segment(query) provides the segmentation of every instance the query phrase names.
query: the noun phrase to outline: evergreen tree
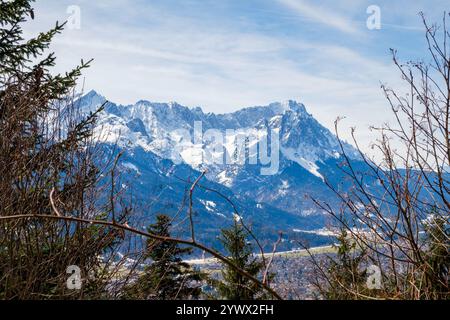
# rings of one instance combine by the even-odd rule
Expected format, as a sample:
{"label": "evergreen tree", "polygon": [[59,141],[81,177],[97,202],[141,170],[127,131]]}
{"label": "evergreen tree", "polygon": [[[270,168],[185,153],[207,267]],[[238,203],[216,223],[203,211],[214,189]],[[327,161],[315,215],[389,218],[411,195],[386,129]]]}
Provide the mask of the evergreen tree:
{"label": "evergreen tree", "polygon": [[[236,219],[231,227],[221,230],[221,235],[219,239],[224,247],[229,258],[234,264],[254,277],[258,277],[263,269],[263,265],[253,254],[253,246],[247,241],[248,233],[242,225]],[[222,271],[223,281],[219,282],[217,286],[218,291],[221,297],[228,300],[253,300],[265,297],[263,290],[248,278],[243,276],[230,266],[224,264]]]}
{"label": "evergreen tree", "polygon": [[361,297],[357,294],[368,294],[368,289],[366,285],[367,278],[366,273],[362,265],[363,260],[365,256],[365,251],[357,246],[356,242],[349,238],[346,228],[342,227],[337,238],[337,242],[334,246],[337,252],[335,257],[329,259],[325,268],[326,274],[324,279],[326,284],[321,283],[319,286],[319,291],[325,299],[336,300],[357,299]]}
{"label": "evergreen tree", "polygon": [[[70,96],[82,71],[89,64],[82,61],[80,66],[64,74],[52,75],[49,70],[55,65],[54,53],[44,54],[55,36],[63,30],[63,26],[57,23],[50,31],[41,33],[37,37],[27,40],[23,38],[22,25],[29,19],[35,19],[31,0],[20,0],[10,1],[0,0],[0,217],[16,215],[56,215],[50,203],[50,195],[53,189],[53,197],[57,207],[65,215],[81,218],[95,218],[98,211],[107,216],[109,212],[97,206],[99,172],[95,160],[95,146],[90,142],[97,112],[82,118],[75,115],[75,107]],[[42,299],[59,298],[102,297],[106,292],[103,279],[106,268],[98,258],[115,244],[117,238],[114,232],[108,228],[40,218],[0,220],[0,298]],[[95,280],[86,280],[81,290],[69,290],[66,286],[67,268],[72,265],[79,266],[83,273],[82,278],[87,279],[87,274],[96,275]]]}
{"label": "evergreen tree", "polygon": [[[192,253],[192,248],[181,248],[177,243],[166,241],[162,241],[149,239],[147,242],[147,249],[145,253],[144,258],[151,260],[151,264],[145,267],[143,275],[131,286],[126,291],[126,298],[143,299],[159,299],[163,300],[184,299],[197,299],[201,293],[201,289],[199,284],[202,279],[202,274],[195,270],[193,270],[189,264],[183,261],[183,257]],[[171,219],[166,215],[158,215],[156,223],[149,226],[148,231],[153,234],[165,237],[170,237]]]}
{"label": "evergreen tree", "polygon": [[431,215],[432,219],[429,223],[425,225],[425,232],[426,236],[425,240],[426,248],[423,253],[424,259],[424,264],[425,284],[428,288],[428,292],[432,294],[432,299],[450,299],[450,294],[448,290],[449,286],[450,256],[450,231],[448,223],[443,217],[436,214],[436,210],[433,210]]}

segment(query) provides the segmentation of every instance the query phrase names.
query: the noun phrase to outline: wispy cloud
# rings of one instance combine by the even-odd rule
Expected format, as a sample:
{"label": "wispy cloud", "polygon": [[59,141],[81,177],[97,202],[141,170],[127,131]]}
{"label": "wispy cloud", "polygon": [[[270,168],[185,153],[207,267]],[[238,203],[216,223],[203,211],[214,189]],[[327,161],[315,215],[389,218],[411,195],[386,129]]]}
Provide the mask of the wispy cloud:
{"label": "wispy cloud", "polygon": [[345,17],[334,12],[328,10],[323,6],[315,6],[303,0],[278,0],[278,2],[285,6],[294,11],[299,15],[317,22],[339,30],[346,33],[353,34],[357,34],[359,31],[350,20]]}
{"label": "wispy cloud", "polygon": [[[67,30],[57,38],[52,48],[58,58],[56,71],[65,71],[77,64],[80,58],[95,58],[93,65],[84,73],[86,90],[95,89],[114,102],[126,104],[142,99],[154,101],[176,101],[184,105],[203,107],[206,112],[229,112],[245,106],[262,105],[281,100],[294,99],[305,103],[309,111],[322,123],[331,128],[336,116],[347,116],[349,125],[357,125],[368,144],[370,124],[379,124],[388,120],[389,115],[383,111],[387,106],[379,87],[380,81],[397,86],[400,79],[390,65],[387,48],[394,47],[422,55],[418,33],[388,26],[378,32],[365,29],[362,23],[353,24],[366,16],[365,6],[370,4],[369,0],[356,7],[351,5],[352,0],[344,0],[338,4],[328,1],[289,0],[206,1],[202,0],[177,1],[155,0],[115,0],[110,3],[84,0],[49,0],[37,2],[36,18],[27,30],[29,35],[50,27],[56,19],[67,19],[66,7],[75,3],[80,4],[82,22],[80,30]],[[402,11],[392,7],[392,2],[380,0],[383,23],[397,20]],[[407,25],[416,18],[414,13],[408,13],[399,23]],[[355,36],[359,31],[364,37]]]}

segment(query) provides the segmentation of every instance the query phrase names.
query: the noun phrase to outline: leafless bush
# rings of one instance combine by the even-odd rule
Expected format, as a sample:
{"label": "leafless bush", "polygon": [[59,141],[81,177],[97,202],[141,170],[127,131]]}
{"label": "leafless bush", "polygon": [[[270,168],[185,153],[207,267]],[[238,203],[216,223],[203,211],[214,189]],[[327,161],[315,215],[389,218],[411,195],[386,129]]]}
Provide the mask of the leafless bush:
{"label": "leafless bush", "polygon": [[[353,140],[365,165],[363,170],[352,161],[341,147],[344,159],[342,169],[353,186],[349,192],[342,192],[337,185],[328,184],[341,201],[343,207],[336,209],[321,201],[315,201],[318,206],[333,216],[341,227],[345,228],[351,240],[356,244],[357,250],[367,252],[367,261],[381,268],[383,288],[364,294],[354,293],[349,286],[342,286],[341,291],[360,298],[425,299],[436,299],[449,298],[449,224],[450,202],[449,194],[450,158],[449,114],[450,108],[450,36],[446,23],[449,14],[444,14],[443,24],[430,26],[421,13],[431,62],[408,62],[404,64],[399,61],[396,52],[392,50],[393,60],[408,88],[408,93],[403,95],[388,87],[381,86],[391,108],[396,123],[372,128],[381,135],[373,147],[382,160],[371,159],[361,151],[353,130]],[[317,268],[323,275],[328,273],[322,266]],[[335,133],[339,134],[337,121]]]}

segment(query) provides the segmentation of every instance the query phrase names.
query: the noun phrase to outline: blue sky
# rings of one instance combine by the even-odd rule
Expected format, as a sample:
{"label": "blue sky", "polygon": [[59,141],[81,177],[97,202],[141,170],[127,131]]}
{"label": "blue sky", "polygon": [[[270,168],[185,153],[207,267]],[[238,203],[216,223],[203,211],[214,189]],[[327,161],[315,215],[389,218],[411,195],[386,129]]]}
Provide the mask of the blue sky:
{"label": "blue sky", "polygon": [[[25,27],[28,36],[47,29],[57,20],[63,21],[71,17],[66,8],[72,5],[80,7],[80,28],[68,30],[57,38],[52,48],[58,56],[57,71],[68,70],[82,59],[95,58],[92,68],[85,72],[85,90],[95,89],[111,101],[127,104],[143,99],[154,101],[175,101],[192,107],[200,106],[206,111],[223,113],[254,105],[264,105],[274,101],[293,99],[305,103],[309,112],[330,129],[336,116],[346,116],[345,126],[357,126],[359,136],[366,146],[375,137],[367,130],[370,124],[376,125],[389,120],[388,106],[380,89],[380,82],[399,88],[403,88],[399,77],[392,65],[389,48],[397,49],[400,57],[405,59],[426,58],[424,32],[418,12],[423,11],[430,21],[441,22],[444,10],[450,10],[448,1],[434,0],[364,1],[351,0],[335,1],[288,0],[136,0],[36,0],[36,19]],[[381,15],[381,30],[369,30],[365,24],[369,15],[366,11],[369,5],[379,6]],[[342,135],[348,138],[348,131]]]}

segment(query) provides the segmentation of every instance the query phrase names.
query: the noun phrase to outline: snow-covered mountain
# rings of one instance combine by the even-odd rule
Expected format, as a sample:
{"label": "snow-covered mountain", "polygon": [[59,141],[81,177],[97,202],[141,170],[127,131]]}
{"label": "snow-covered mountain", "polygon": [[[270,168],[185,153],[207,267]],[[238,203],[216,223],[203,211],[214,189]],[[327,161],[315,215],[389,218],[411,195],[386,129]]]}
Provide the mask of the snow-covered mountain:
{"label": "snow-covered mountain", "polygon": [[[337,167],[341,159],[339,141],[332,133],[309,114],[303,104],[294,101],[276,102],[266,106],[251,107],[227,114],[204,113],[201,108],[189,108],[176,103],[155,103],[147,101],[139,101],[132,105],[118,105],[108,101],[98,121],[96,133],[106,145],[115,144],[127,150],[123,167],[135,173],[139,178],[133,180],[136,188],[141,188],[142,193],[157,194],[154,181],[173,189],[165,200],[181,201],[183,189],[180,185],[177,191],[167,180],[177,171],[180,179],[192,179],[195,173],[207,169],[207,181],[239,201],[241,207],[257,220],[266,217],[274,226],[292,229],[312,228],[323,223],[323,216],[307,195],[332,201],[333,196],[323,180],[331,178],[338,181],[342,178]],[[215,218],[231,218],[233,213],[218,203],[217,199],[209,199],[205,196],[197,202],[205,213],[214,213]],[[79,106],[83,112],[93,111],[107,100],[93,90],[79,99]],[[359,153],[350,145],[343,142],[346,153],[357,162]],[[262,173],[269,167],[276,169],[267,174]],[[148,187],[149,179],[153,179],[152,187]],[[208,227],[214,228],[214,219]]]}
{"label": "snow-covered mountain", "polygon": [[[175,102],[167,103],[153,103],[146,101],[139,101],[133,105],[121,106],[111,103],[107,104],[106,111],[102,117],[100,123],[103,127],[106,140],[114,143],[117,139],[121,145],[139,146],[146,150],[151,151],[162,157],[177,161],[181,158],[184,162],[200,168],[187,154],[175,153],[173,149],[179,141],[177,133],[180,129],[186,129],[193,133],[195,122],[201,122],[203,131],[210,129],[224,130],[241,130],[245,135],[257,129],[264,130],[275,130],[279,132],[281,143],[281,158],[297,163],[314,175],[321,177],[318,171],[318,163],[326,159],[339,157],[339,145],[336,137],[309,114],[303,104],[291,101],[273,103],[267,106],[246,108],[233,113],[224,114],[204,113],[200,107],[191,109],[180,105]],[[107,100],[99,95],[94,90],[81,99],[82,105],[91,111]],[[350,155],[357,158],[357,154],[350,145],[345,144],[346,151]]]}

